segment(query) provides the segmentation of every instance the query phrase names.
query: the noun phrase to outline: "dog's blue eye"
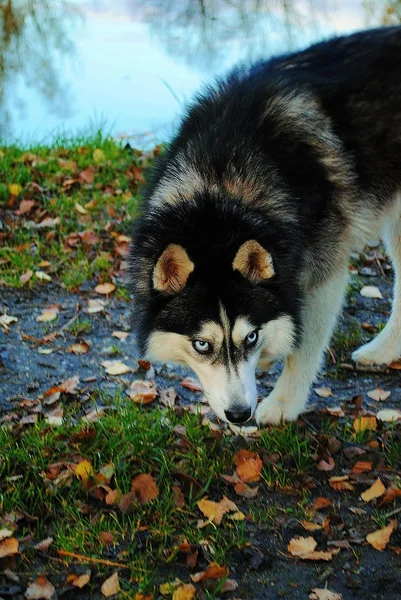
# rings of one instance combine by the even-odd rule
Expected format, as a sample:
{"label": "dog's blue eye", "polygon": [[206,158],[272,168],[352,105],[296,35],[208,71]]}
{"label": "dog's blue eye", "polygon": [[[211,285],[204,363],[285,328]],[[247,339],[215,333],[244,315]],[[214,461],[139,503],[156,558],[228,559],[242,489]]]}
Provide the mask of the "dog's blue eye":
{"label": "dog's blue eye", "polygon": [[246,347],[250,347],[255,345],[258,339],[258,331],[256,330],[254,330],[246,336],[245,341],[245,343]]}
{"label": "dog's blue eye", "polygon": [[212,346],[209,342],[202,340],[194,340],[192,343],[193,347],[198,353],[203,354],[208,354],[212,352]]}

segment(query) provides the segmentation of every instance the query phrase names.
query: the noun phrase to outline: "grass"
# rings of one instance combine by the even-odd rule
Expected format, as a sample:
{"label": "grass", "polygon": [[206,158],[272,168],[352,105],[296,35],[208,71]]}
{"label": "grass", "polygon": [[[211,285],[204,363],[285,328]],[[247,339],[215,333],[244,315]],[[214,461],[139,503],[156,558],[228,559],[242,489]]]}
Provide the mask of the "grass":
{"label": "grass", "polygon": [[[145,154],[127,147],[97,131],[90,136],[58,140],[51,146],[33,146],[27,149],[19,146],[0,147],[0,205],[4,218],[0,256],[0,280],[4,285],[15,287],[42,285],[36,273],[43,270],[53,279],[58,279],[67,290],[77,290],[85,281],[100,282],[119,276],[122,258],[128,246],[126,241],[120,242],[118,236],[129,234],[129,223],[137,211],[139,186],[144,182],[144,171],[159,150]],[[34,272],[26,284],[19,278],[30,271]],[[34,201],[30,207],[22,201]]]}

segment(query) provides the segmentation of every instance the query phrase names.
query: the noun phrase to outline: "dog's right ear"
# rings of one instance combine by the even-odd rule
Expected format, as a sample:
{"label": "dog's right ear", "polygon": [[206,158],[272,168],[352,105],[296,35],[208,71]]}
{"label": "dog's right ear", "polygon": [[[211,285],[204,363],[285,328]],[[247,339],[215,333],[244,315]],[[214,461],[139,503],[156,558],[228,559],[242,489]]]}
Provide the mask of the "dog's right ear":
{"label": "dog's right ear", "polygon": [[234,259],[232,266],[234,270],[238,270],[242,275],[253,283],[257,284],[274,276],[275,272],[274,270],[272,258],[269,252],[264,248],[255,240],[249,240],[241,245]]}
{"label": "dog's right ear", "polygon": [[158,259],[153,271],[153,285],[155,290],[170,294],[180,293],[185,286],[188,278],[194,269],[194,264],[190,259],[185,249],[181,246],[177,244],[169,244]]}

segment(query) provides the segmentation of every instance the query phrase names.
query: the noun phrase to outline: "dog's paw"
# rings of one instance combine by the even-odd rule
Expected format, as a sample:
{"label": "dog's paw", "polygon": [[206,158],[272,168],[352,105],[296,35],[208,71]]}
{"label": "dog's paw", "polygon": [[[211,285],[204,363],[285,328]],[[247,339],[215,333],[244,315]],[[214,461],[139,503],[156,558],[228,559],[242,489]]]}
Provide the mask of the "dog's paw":
{"label": "dog's paw", "polygon": [[300,408],[300,403],[289,402],[280,398],[281,397],[275,397],[274,390],[268,397],[264,398],[257,408],[255,415],[256,420],[258,425],[271,424],[278,424],[282,421],[292,421],[296,420],[303,408],[303,402]]}
{"label": "dog's paw", "polygon": [[362,346],[351,354],[354,362],[364,365],[373,365],[390,364],[399,358],[401,354],[401,348],[394,348],[392,344],[384,344],[377,338]]}

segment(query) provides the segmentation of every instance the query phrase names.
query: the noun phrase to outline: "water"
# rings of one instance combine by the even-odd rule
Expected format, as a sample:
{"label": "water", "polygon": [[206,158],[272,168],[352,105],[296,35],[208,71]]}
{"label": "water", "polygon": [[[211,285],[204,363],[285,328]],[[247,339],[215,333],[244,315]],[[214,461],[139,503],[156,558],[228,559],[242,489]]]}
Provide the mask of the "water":
{"label": "water", "polygon": [[366,27],[401,22],[401,0],[0,0],[0,137],[7,140],[37,141],[46,142],[62,131],[72,133],[87,128],[90,123],[103,126],[114,135],[132,138],[142,144],[162,140],[171,133],[184,106],[200,86],[226,71],[238,61],[248,61],[299,48],[333,34],[351,32]]}

